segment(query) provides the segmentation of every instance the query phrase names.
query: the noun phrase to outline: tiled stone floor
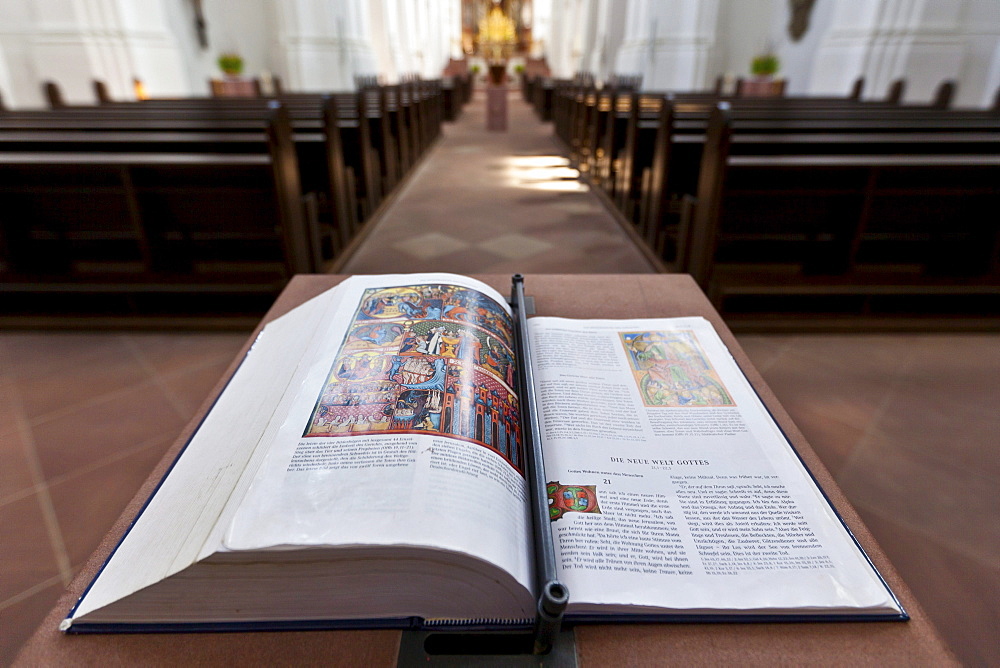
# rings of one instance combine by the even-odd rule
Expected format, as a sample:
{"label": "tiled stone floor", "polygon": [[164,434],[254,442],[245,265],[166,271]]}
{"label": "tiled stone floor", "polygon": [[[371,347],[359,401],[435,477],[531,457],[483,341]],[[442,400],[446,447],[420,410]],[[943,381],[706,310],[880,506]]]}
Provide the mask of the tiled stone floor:
{"label": "tiled stone floor", "polygon": [[95,333],[4,333],[0,333],[0,665],[8,665],[19,647],[94,549],[102,536],[219,379],[243,343],[248,333],[209,334]]}
{"label": "tiled stone floor", "polygon": [[[1000,335],[920,335],[747,335],[739,338],[749,355],[855,505],[939,629],[965,665],[1000,665],[1000,562]],[[64,333],[0,332],[0,666],[12,659],[181,428],[199,406],[242,344],[247,333]],[[650,271],[589,193],[579,190],[558,171],[507,171],[508,165],[555,165],[559,159],[549,126],[539,125],[512,95],[512,122],[523,136],[472,138],[484,120],[476,102],[434,151],[346,270],[352,272],[426,271],[633,272]],[[446,150],[482,161],[496,177],[476,176],[468,186],[455,172],[445,181],[426,166]],[[549,190],[514,186],[496,187],[496,179],[525,182],[534,178]]]}
{"label": "tiled stone floor", "polygon": [[508,132],[485,131],[485,104],[481,94],[473,97],[456,123],[445,124],[442,138],[416,170],[357,252],[343,267],[343,273],[371,273],[425,271],[431,265],[434,270],[461,273],[647,273],[655,269],[626,237],[595,195],[582,185],[557,146],[550,123],[541,123],[515,90],[510,92]]}

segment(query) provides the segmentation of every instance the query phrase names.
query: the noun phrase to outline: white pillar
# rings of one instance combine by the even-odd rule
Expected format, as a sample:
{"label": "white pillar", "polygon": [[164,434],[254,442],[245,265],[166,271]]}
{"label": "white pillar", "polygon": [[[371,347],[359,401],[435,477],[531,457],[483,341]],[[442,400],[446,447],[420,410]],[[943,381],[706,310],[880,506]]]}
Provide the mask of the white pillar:
{"label": "white pillar", "polygon": [[606,23],[603,65],[604,69],[602,73],[603,78],[618,73],[616,67],[616,58],[625,38],[627,11],[629,0],[607,0],[604,14]]}
{"label": "white pillar", "polygon": [[712,57],[716,44],[719,4],[718,0],[636,0],[629,4],[625,36],[616,61],[616,71],[625,74],[642,74],[643,88],[649,90],[696,90],[708,87],[715,75]]}
{"label": "white pillar", "polygon": [[287,66],[288,89],[302,91],[352,90],[355,75],[371,75],[377,73],[377,58],[372,45],[368,9],[361,0],[349,0],[333,3],[322,0],[272,0],[278,10],[280,29],[279,41]]}
{"label": "white pillar", "polygon": [[445,32],[448,40],[448,58],[457,60],[465,57],[462,44],[462,11],[461,0],[444,0],[447,8],[446,13],[445,23],[447,27]]}
{"label": "white pillar", "polygon": [[386,11],[387,0],[374,0],[368,3],[369,11],[369,20],[371,28],[372,46],[377,70],[382,78],[387,82],[396,80],[395,62],[392,56],[392,41],[388,22],[391,15]]}
{"label": "white pillar", "polygon": [[584,69],[593,73],[598,81],[605,81],[616,72],[616,55],[624,38],[626,9],[629,0],[598,0],[591,4],[592,23],[594,27],[593,38],[584,49]]}
{"label": "white pillar", "polygon": [[553,44],[553,0],[534,0],[532,8],[532,40],[533,38],[531,57],[536,58],[544,57],[551,67],[553,58],[549,55]]}
{"label": "white pillar", "polygon": [[571,77],[580,72],[588,71],[584,59],[588,54],[585,50],[593,40],[594,20],[592,11],[598,0],[553,0],[554,15],[552,35],[553,41],[552,48],[553,60],[550,64],[556,77]]}
{"label": "white pillar", "polygon": [[623,74],[640,74],[645,71],[648,59],[649,51],[647,41],[651,36],[649,32],[649,4],[647,0],[633,0],[628,5],[625,15],[625,33],[621,44],[616,55],[615,66],[616,72]]}

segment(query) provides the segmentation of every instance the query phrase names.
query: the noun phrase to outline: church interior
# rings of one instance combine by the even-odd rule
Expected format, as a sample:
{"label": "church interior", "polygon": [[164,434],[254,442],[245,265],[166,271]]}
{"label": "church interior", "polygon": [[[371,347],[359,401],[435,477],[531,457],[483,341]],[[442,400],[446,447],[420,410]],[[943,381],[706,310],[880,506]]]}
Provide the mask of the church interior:
{"label": "church interior", "polygon": [[307,273],[614,274],[687,273],[697,282],[876,538],[962,666],[1000,664],[1000,465],[1000,7],[995,0],[403,0],[241,0],[238,6],[218,0],[0,0],[0,573],[0,665],[10,664],[188,422],[211,401],[247,338],[292,276]]}

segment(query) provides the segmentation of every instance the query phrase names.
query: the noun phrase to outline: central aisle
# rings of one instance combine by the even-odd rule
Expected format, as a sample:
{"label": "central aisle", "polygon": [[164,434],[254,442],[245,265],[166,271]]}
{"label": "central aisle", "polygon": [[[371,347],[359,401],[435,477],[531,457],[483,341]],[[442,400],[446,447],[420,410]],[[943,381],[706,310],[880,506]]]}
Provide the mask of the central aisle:
{"label": "central aisle", "polygon": [[465,273],[652,273],[656,271],[585,184],[580,183],[553,135],[552,123],[541,123],[516,89],[508,92],[508,131],[488,132],[485,128],[485,93],[478,89],[455,123],[444,123],[442,136],[383,215],[354,254],[337,273],[372,273],[438,271]]}

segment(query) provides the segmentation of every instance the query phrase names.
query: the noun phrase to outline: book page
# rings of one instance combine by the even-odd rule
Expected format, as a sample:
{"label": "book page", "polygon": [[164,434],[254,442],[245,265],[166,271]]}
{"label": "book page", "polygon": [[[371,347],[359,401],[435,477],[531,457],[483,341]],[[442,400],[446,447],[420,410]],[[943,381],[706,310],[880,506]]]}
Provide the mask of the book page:
{"label": "book page", "polygon": [[245,496],[235,502],[223,545],[230,550],[289,549],[313,546],[380,545],[420,546],[460,552],[494,563],[508,571],[530,591],[532,578],[527,501],[514,366],[511,314],[504,298],[482,283],[452,275],[354,277],[344,285],[345,294],[313,354],[303,359],[297,389],[286,398],[286,416]]}
{"label": "book page", "polygon": [[536,389],[545,457],[551,526],[561,576],[571,591],[571,612],[620,609],[662,608],[678,611],[793,611],[864,608],[899,611],[892,597],[834,513],[711,326],[702,318],[620,321],[577,321],[540,317],[529,320]]}
{"label": "book page", "polygon": [[222,538],[214,537],[233,500],[250,482],[243,479],[258,466],[262,453],[260,443],[270,435],[273,425],[281,422],[281,400],[288,392],[304,350],[310,349],[328,314],[336,310],[340,294],[332,289],[267,324],[177,461],[131,527],[72,615],[81,617],[181,571],[214,552]]}

